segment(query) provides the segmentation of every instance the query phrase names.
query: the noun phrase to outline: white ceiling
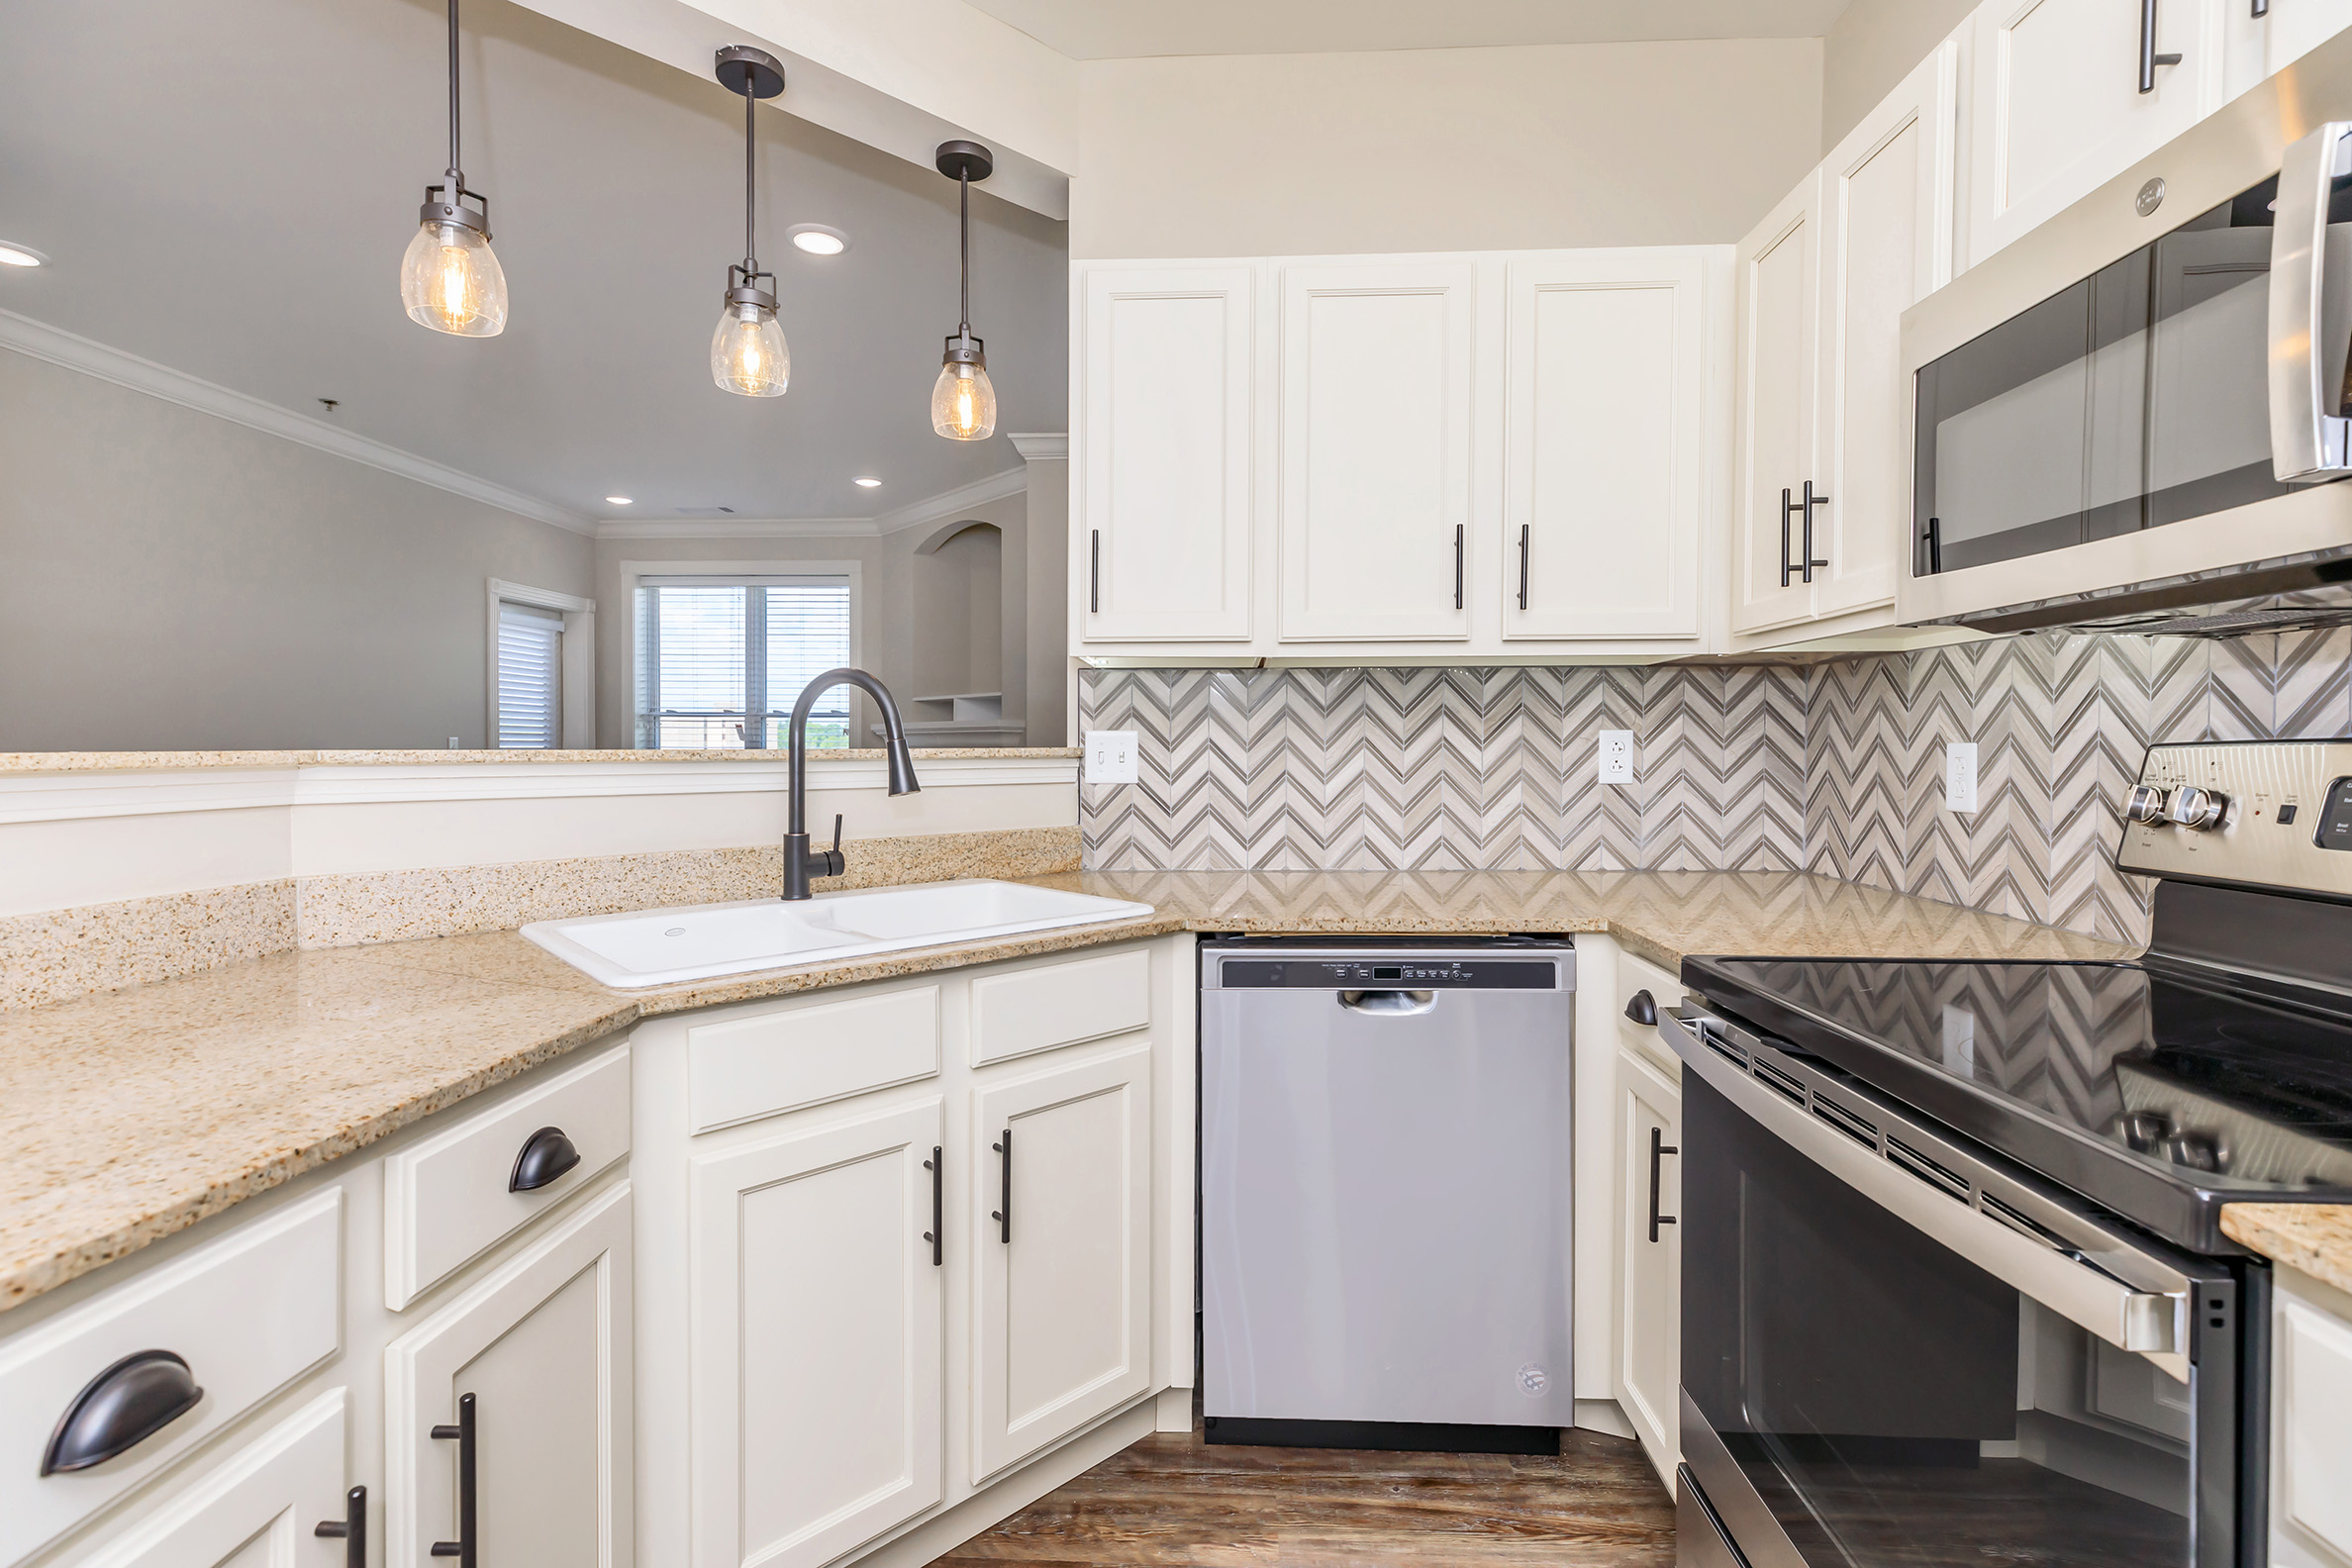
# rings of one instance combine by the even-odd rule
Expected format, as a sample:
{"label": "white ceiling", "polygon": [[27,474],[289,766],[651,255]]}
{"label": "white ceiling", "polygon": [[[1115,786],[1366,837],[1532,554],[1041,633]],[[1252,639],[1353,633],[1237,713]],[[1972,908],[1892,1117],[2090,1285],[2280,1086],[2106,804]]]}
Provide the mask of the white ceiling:
{"label": "white ceiling", "polygon": [[1850,0],[972,0],[973,4],[1065,54],[1084,59],[1156,55],[1311,52],[1670,40],[1823,36]]}
{"label": "white ceiling", "polygon": [[[0,0],[0,236],[48,252],[52,267],[0,270],[0,307],[307,415],[333,397],[339,426],[586,515],[653,517],[714,505],[764,518],[869,517],[1020,464],[1008,441],[950,443],[929,430],[928,394],[956,316],[956,190],[941,176],[766,108],[759,115],[760,259],[777,272],[794,372],[785,398],[745,400],[713,386],[707,356],[727,271],[741,246],[741,100],[720,87],[499,0],[466,0],[464,171],[491,199],[495,245],[511,285],[511,322],[499,339],[456,340],[416,327],[401,313],[397,271],[424,190],[446,163],[443,7],[430,0]],[[974,329],[987,340],[1004,432],[1065,429],[1066,227],[979,192],[974,195]],[[846,256],[814,259],[784,242],[788,224],[830,223],[852,236]],[[882,475],[880,490],[852,486],[858,473]]]}

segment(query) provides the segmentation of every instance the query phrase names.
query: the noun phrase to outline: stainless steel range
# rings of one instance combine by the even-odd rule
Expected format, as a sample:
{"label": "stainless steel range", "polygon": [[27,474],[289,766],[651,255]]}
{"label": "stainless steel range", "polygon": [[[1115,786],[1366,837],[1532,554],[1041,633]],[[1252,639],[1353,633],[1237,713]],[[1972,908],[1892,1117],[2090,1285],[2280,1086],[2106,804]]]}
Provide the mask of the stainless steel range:
{"label": "stainless steel range", "polygon": [[1680,1562],[1756,1568],[2010,1563],[2252,1568],[2264,1559],[2267,1266],[2220,1234],[2220,1208],[2231,1201],[2352,1202],[2352,741],[2157,746],[2128,799],[2118,864],[2156,878],[2153,945],[2133,964],[1692,958],[1682,978],[1697,996],[1669,1031],[1685,1061]]}

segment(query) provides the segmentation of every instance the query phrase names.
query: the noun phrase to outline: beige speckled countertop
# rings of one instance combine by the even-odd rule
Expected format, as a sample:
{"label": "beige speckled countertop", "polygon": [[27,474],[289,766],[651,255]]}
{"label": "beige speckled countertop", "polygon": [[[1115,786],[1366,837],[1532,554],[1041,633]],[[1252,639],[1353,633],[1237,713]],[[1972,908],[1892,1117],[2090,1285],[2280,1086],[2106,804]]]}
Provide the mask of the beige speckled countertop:
{"label": "beige speckled countertop", "polygon": [[[644,763],[781,761],[786,753],[776,749],[392,749],[0,752],[0,773],[165,771],[220,768],[267,769],[288,767],[478,764]],[[1084,753],[1077,747],[913,747],[914,757],[934,759],[1078,758]],[[887,755],[882,748],[817,748],[812,753],[820,760],[877,760]]]}
{"label": "beige speckled countertop", "polygon": [[2118,958],[2128,950],[2086,936],[1901,895],[1794,873],[1211,873],[1058,874],[1035,882],[1152,903],[1154,916],[1096,927],[629,993],[605,989],[511,931],[280,954],[135,987],[0,1014],[0,1312],[524,1071],[655,1014],[1181,931],[1280,932],[1611,931],[1629,949],[1671,968],[1689,953],[2045,959]]}
{"label": "beige speckled countertop", "polygon": [[2223,1207],[2221,1228],[2226,1235],[2274,1261],[2298,1269],[2343,1291],[2352,1293],[2352,1205],[2239,1203]]}

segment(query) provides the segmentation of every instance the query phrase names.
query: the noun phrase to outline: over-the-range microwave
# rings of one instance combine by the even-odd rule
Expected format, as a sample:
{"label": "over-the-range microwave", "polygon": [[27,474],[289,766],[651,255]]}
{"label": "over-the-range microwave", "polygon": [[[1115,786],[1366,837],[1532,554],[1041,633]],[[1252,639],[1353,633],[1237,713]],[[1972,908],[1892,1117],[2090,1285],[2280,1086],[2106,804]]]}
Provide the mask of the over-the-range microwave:
{"label": "over-the-range microwave", "polygon": [[1901,621],[2006,631],[2067,626],[2210,635],[2352,619],[2352,31],[2334,38],[1904,314],[1902,359],[1913,396],[1911,552],[1897,593]]}

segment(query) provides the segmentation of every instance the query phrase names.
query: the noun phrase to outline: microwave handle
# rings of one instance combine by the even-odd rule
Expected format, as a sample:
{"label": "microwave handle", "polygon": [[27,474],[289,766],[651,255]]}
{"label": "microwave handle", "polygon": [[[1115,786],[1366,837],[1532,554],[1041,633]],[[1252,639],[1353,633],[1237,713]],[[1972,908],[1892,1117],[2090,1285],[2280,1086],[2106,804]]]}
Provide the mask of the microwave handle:
{"label": "microwave handle", "polygon": [[2346,309],[2352,282],[2352,246],[2340,242],[2331,247],[2328,214],[2333,177],[2352,168],[2352,122],[2327,122],[2287,147],[2282,157],[2269,277],[2269,401],[2275,477],[2282,482],[2315,482],[2352,473],[2352,452],[2347,445],[2347,420],[2341,416],[2348,336],[2352,338],[2352,312]]}

